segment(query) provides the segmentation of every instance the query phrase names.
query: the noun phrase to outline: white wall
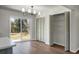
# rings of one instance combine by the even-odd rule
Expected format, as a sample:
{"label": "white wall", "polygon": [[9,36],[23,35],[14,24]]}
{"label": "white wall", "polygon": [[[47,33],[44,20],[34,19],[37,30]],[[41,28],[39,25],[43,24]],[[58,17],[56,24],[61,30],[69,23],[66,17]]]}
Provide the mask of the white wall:
{"label": "white wall", "polygon": [[[9,37],[10,31],[10,17],[18,18],[18,17],[22,18],[23,16],[23,14],[21,12],[8,9],[4,8],[0,8],[0,37]],[[32,16],[28,14],[24,17],[29,20],[30,24],[30,31],[31,29],[30,35],[31,33],[31,37],[33,40],[35,36],[33,35],[35,32],[35,28],[34,30],[35,26],[34,28],[34,22],[33,22],[35,18],[35,16]]]}

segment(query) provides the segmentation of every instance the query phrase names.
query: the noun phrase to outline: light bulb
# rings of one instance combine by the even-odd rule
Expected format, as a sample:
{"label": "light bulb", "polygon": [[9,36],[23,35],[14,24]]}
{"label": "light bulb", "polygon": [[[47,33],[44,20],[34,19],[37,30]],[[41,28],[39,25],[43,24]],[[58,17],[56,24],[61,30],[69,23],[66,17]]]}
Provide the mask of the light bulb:
{"label": "light bulb", "polygon": [[38,12],[38,15],[40,15],[40,12]]}
{"label": "light bulb", "polygon": [[12,16],[10,19],[13,23],[15,20]]}
{"label": "light bulb", "polygon": [[36,11],[34,9],[33,13],[36,14]]}
{"label": "light bulb", "polygon": [[31,9],[28,9],[28,13],[31,13]]}
{"label": "light bulb", "polygon": [[22,12],[25,12],[25,8],[22,8]]}

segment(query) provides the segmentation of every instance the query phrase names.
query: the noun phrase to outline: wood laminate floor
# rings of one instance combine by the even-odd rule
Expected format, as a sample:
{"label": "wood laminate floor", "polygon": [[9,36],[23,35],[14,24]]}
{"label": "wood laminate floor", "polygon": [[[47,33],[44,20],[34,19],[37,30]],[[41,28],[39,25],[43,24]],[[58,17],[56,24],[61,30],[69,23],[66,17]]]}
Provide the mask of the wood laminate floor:
{"label": "wood laminate floor", "polygon": [[52,46],[54,47],[52,47],[48,45],[43,43],[44,42],[36,41],[27,41],[25,42],[17,42],[15,47],[13,49],[13,53],[16,54],[71,54],[71,52],[65,52],[64,49],[63,49],[56,47]]}

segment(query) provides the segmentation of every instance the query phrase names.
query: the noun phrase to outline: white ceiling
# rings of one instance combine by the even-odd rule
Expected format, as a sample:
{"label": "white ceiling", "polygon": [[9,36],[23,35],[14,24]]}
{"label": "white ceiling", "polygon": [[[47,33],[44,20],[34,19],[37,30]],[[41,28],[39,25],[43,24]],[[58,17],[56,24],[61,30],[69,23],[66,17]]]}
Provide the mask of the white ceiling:
{"label": "white ceiling", "polygon": [[[43,11],[47,10],[52,9],[59,6],[60,5],[34,5],[34,9],[37,11]],[[30,9],[30,5],[3,5],[3,7],[11,8],[12,9],[21,11],[22,8],[26,8],[27,11],[29,7]]]}
{"label": "white ceiling", "polygon": [[[34,10],[36,10],[36,12],[40,12],[42,16],[43,16],[47,15],[45,14],[50,15],[63,12],[68,11],[70,9],[63,7],[65,6],[55,5],[32,5],[34,6]],[[26,8],[27,11],[30,7],[30,5],[2,5],[2,7],[4,7],[15,10],[21,11],[23,9],[21,8]]]}

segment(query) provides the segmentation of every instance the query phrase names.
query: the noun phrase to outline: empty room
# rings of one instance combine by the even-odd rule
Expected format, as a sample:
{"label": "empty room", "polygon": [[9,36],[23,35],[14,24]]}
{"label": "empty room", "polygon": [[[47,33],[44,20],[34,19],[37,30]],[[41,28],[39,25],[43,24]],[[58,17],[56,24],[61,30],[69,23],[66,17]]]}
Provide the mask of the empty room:
{"label": "empty room", "polygon": [[78,27],[79,23],[78,24],[79,20],[79,5],[0,5],[0,54],[78,54],[79,52],[79,38],[78,40],[79,36],[78,36],[79,34],[79,25]]}

